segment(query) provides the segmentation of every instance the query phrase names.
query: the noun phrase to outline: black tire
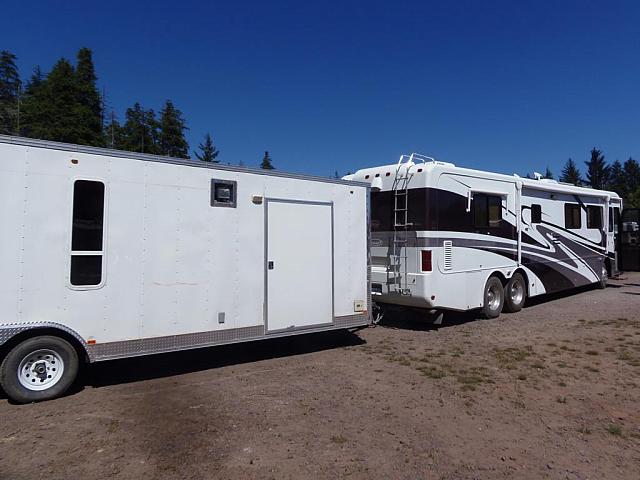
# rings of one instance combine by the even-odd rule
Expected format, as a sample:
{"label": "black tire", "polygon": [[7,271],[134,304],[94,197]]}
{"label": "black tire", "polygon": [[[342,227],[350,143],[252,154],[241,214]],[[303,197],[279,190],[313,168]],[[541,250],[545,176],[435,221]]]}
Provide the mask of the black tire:
{"label": "black tire", "polygon": [[484,289],[484,304],[482,308],[482,313],[485,318],[489,319],[498,317],[502,311],[504,303],[504,289],[501,281],[496,277],[490,277],[487,282]]}
{"label": "black tire", "polygon": [[[74,382],[78,373],[79,363],[77,352],[71,344],[62,338],[51,336],[39,336],[25,340],[14,347],[3,360],[0,366],[0,384],[9,398],[18,403],[28,403],[51,399],[63,395]],[[33,383],[33,387],[24,387],[23,382],[29,384]],[[52,385],[47,387],[47,382]]]}
{"label": "black tire", "polygon": [[597,283],[597,287],[600,289],[604,289],[607,287],[609,272],[606,264],[603,264],[601,278]]}
{"label": "black tire", "polygon": [[525,304],[526,298],[527,285],[522,274],[515,272],[505,287],[504,304],[504,311],[511,313],[517,312],[521,310]]}

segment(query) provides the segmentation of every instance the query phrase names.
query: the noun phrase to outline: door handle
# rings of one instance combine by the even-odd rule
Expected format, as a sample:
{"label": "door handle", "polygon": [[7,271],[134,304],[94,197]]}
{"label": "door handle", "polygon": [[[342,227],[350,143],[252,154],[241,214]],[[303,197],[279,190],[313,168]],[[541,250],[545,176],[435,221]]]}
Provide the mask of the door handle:
{"label": "door handle", "polygon": [[269,270],[273,270],[274,268],[274,262],[272,261],[268,261],[268,268]]}

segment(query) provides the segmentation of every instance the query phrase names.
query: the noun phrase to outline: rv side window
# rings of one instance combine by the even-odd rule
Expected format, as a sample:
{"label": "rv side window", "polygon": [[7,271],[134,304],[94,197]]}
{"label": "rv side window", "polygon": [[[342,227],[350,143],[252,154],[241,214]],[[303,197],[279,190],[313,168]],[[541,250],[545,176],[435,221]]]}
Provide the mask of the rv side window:
{"label": "rv side window", "polygon": [[103,252],[105,187],[102,182],[85,180],[76,180],[74,184],[70,274],[70,284],[76,286],[95,286],[100,284],[102,280],[102,262]]}
{"label": "rv side window", "polygon": [[236,191],[237,181],[232,181],[212,179],[211,182],[211,207],[227,207],[236,208],[236,197],[237,193]]}
{"label": "rv side window", "polygon": [[502,219],[502,200],[500,196],[496,196],[483,194],[475,194],[473,198],[474,224],[475,227],[487,227],[494,228],[499,227],[500,220]]}
{"label": "rv side window", "polygon": [[565,203],[565,228],[570,229],[581,229],[581,212],[579,204],[573,204]]}
{"label": "rv side window", "polygon": [[542,222],[542,216],[541,205],[536,204],[532,204],[531,207],[531,223],[533,224]]}
{"label": "rv side window", "polygon": [[603,225],[603,216],[602,207],[598,206],[590,205],[587,208],[587,229],[601,229]]}

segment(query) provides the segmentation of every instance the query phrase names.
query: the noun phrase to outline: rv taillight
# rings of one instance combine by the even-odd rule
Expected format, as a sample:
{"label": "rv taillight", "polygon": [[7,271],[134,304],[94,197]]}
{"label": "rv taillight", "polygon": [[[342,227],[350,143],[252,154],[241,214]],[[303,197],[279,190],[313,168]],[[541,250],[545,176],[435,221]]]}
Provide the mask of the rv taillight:
{"label": "rv taillight", "polygon": [[431,250],[422,250],[421,253],[421,268],[423,272],[428,272],[432,271],[432,254]]}

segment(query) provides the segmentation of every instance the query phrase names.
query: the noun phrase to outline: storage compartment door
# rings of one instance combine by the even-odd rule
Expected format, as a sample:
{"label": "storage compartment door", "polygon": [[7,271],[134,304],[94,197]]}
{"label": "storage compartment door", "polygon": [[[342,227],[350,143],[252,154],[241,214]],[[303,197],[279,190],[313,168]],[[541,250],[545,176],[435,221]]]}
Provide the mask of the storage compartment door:
{"label": "storage compartment door", "polygon": [[266,327],[269,332],[308,327],[333,323],[333,235],[332,204],[273,200],[268,199],[266,206],[266,301]]}

